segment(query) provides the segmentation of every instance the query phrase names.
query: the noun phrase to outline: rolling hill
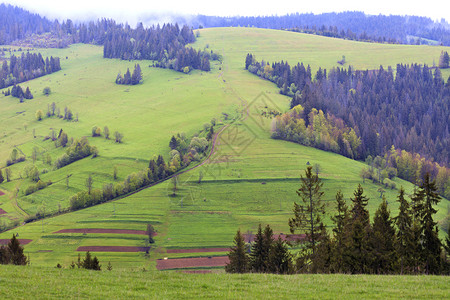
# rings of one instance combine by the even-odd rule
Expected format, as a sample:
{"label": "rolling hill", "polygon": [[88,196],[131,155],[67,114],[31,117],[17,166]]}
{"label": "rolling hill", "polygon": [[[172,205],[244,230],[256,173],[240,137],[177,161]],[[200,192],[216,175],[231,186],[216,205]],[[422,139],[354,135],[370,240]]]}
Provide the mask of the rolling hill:
{"label": "rolling hill", "polygon": [[[298,200],[295,190],[299,188],[299,177],[308,164],[319,164],[330,216],[334,210],[334,195],[340,188],[347,200],[361,181],[359,173],[364,164],[335,154],[288,142],[270,139],[270,119],[261,117],[260,111],[267,107],[283,112],[289,108],[290,98],[280,95],[276,86],[249,73],[243,67],[246,54],[250,52],[263,60],[310,64],[314,72],[320,67],[333,68],[344,54],[349,64],[358,69],[370,69],[402,63],[424,63],[432,65],[446,47],[391,45],[356,42],[283,31],[249,28],[216,28],[200,30],[199,40],[191,46],[200,49],[211,49],[223,56],[223,63],[212,63],[210,72],[195,71],[186,74],[164,69],[150,68],[151,61],[129,61],[102,59],[102,47],[87,45],[73,45],[66,49],[38,49],[45,56],[57,56],[61,58],[62,71],[21,84],[30,87],[36,98],[22,103],[11,97],[1,97],[0,122],[2,136],[0,140],[0,155],[5,161],[14,147],[27,156],[27,161],[11,166],[13,180],[0,186],[7,194],[0,197],[0,208],[7,212],[0,217],[3,223],[22,223],[26,216],[40,212],[51,213],[68,207],[68,197],[85,188],[85,180],[91,174],[95,188],[114,181],[113,168],[118,167],[118,181],[124,180],[128,174],[146,168],[150,159],[159,154],[168,157],[170,136],[183,132],[189,137],[197,133],[213,118],[217,118],[218,128],[225,128],[217,137],[215,150],[205,164],[177,177],[177,188],[174,193],[173,181],[169,180],[118,200],[30,223],[0,234],[1,239],[10,238],[12,233],[18,233],[20,239],[32,239],[24,248],[34,266],[54,266],[59,263],[66,267],[87,247],[139,247],[137,252],[93,251],[105,265],[108,260],[117,268],[143,267],[154,270],[160,259],[180,257],[220,257],[230,245],[238,227],[244,232],[255,231],[259,223],[270,223],[276,233],[287,233],[294,200]],[[87,135],[90,143],[99,149],[99,157],[83,159],[58,170],[44,164],[42,157],[48,154],[55,160],[64,151],[43,138],[61,129],[74,139]],[[21,193],[32,181],[20,178],[26,166],[32,164],[31,154],[34,147],[38,147],[40,155],[36,163],[39,170],[48,169],[40,178],[54,182],[50,186],[27,197]],[[62,109],[68,107],[78,114],[78,122],[68,122],[52,117],[37,121],[34,113],[39,109],[45,110],[53,102]],[[143,84],[127,87],[113,83],[118,72],[132,67],[140,62],[144,79]],[[124,143],[118,144],[100,137],[90,137],[92,126],[107,127],[124,134]],[[147,245],[145,235],[120,232],[96,232],[91,229],[138,230],[145,231],[149,223],[156,229],[155,244]],[[381,201],[377,185],[367,182],[362,184],[369,200],[369,210],[373,213]],[[397,190],[386,190],[390,211],[395,215]],[[437,219],[441,221],[447,216],[448,199],[439,203]],[[395,178],[396,187],[404,186],[408,194],[413,192],[413,184]],[[47,85],[53,92],[47,97],[41,93]],[[173,249],[197,249],[196,252],[180,251],[174,254]],[[79,229],[79,232],[60,232],[68,229]],[[447,69],[442,75],[446,79],[450,74]],[[148,255],[142,249],[152,246]],[[71,174],[68,188],[65,178]],[[15,188],[19,196],[14,197]],[[205,248],[217,249],[212,252]]]}

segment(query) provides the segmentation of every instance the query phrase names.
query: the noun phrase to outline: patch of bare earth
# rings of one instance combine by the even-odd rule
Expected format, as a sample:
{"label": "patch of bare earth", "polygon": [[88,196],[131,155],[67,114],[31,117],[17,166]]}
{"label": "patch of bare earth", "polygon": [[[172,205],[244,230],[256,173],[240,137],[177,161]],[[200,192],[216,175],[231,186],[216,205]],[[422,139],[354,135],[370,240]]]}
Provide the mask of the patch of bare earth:
{"label": "patch of bare earth", "polygon": [[0,209],[0,215],[5,214],[7,214],[7,212],[1,208]]}
{"label": "patch of bare earth", "polygon": [[208,257],[186,258],[162,259],[157,260],[157,270],[176,269],[188,268],[211,267],[216,267],[225,266],[229,261],[228,256],[222,256],[218,257]]}
{"label": "patch of bare earth", "polygon": [[[18,241],[19,241],[21,245],[26,245],[30,243],[31,241],[32,243],[32,239],[18,239]],[[10,241],[10,239],[0,239],[0,245],[7,245]]]}
{"label": "patch of bare earth", "polygon": [[197,248],[193,249],[167,249],[167,253],[194,253],[213,252],[226,252],[230,251],[230,248]]}

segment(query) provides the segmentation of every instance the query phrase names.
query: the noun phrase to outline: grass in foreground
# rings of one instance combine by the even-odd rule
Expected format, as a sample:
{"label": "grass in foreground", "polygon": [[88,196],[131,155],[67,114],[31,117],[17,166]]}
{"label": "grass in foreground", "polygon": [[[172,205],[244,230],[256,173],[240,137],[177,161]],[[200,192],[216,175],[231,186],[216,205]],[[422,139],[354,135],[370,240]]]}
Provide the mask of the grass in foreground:
{"label": "grass in foreground", "polygon": [[55,299],[68,298],[122,299],[133,298],[184,299],[188,298],[197,299],[209,298],[242,299],[246,298],[283,299],[305,298],[314,299],[412,299],[443,299],[450,297],[450,276],[386,276],[364,275],[299,275],[285,276],[265,274],[254,274],[234,275],[221,273],[201,274],[186,274],[174,272],[145,272],[141,270],[125,271],[106,271],[68,270],[64,269],[8,266],[1,266],[0,284],[0,298],[32,298],[36,299],[49,298]]}

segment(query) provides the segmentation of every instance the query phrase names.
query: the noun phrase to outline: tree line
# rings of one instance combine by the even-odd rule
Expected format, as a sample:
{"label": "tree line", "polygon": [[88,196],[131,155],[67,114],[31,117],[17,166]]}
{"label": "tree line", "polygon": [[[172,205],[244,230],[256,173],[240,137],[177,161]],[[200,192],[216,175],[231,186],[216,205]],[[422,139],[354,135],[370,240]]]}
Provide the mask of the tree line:
{"label": "tree line", "polygon": [[448,27],[448,20],[435,21],[430,18],[417,16],[383,15],[368,15],[363,12],[353,11],[337,12],[316,14],[310,13],[292,13],[280,16],[243,16],[223,17],[199,15],[189,21],[195,27],[252,27],[276,29],[308,28],[317,31],[324,27],[327,28],[334,27],[338,28],[339,36],[343,30],[346,37],[351,39],[366,36],[376,41],[380,40],[384,41],[395,40],[405,44],[427,43],[426,39],[432,40],[439,44],[450,46],[450,31]]}
{"label": "tree line", "polygon": [[345,126],[344,121],[329,114],[325,115],[322,110],[317,111],[314,107],[306,117],[304,109],[301,105],[298,105],[286,113],[275,117],[272,122],[272,138],[286,140],[328,151],[334,152],[353,159],[359,157],[359,149],[361,140],[352,128]]}
{"label": "tree line", "polygon": [[350,29],[345,30],[343,29],[338,29],[338,27],[334,25],[326,26],[325,25],[319,26],[312,25],[312,26],[307,25],[305,26],[297,26],[293,28],[287,30],[300,33],[312,34],[335,38],[359,41],[366,42],[389,43],[390,44],[401,44],[401,42],[395,38],[391,37],[387,38],[386,36],[372,36],[368,35],[366,30],[359,34],[355,33]]}
{"label": "tree line", "polygon": [[[323,221],[327,210],[322,198],[323,194],[322,189],[323,184],[320,178],[312,173],[312,167],[308,167],[305,172],[305,177],[301,176],[301,187],[296,191],[301,200],[294,203],[293,216],[288,222],[291,234],[296,234],[297,239],[293,244],[301,249],[295,257],[287,249],[287,244],[280,239],[274,244],[269,225],[262,235],[260,226],[249,255],[243,238],[239,230],[236,235],[235,242],[228,255],[231,262],[224,268],[228,272],[238,273],[251,272],[266,272],[282,274],[291,273],[326,273],[373,274],[450,274],[450,227],[445,242],[439,238],[439,225],[433,220],[436,213],[435,207],[441,199],[437,193],[435,184],[427,174],[409,202],[402,187],[397,197],[399,212],[397,216],[392,217],[385,198],[376,210],[372,223],[367,208],[369,199],[364,194],[363,188],[359,185],[350,199],[351,203],[350,208],[339,190],[336,194],[336,212],[331,218],[333,225],[330,235]],[[274,264],[270,254],[279,251],[278,261]]]}
{"label": "tree line", "polygon": [[[9,65],[6,59],[4,60],[0,72],[0,89],[10,86],[42,76],[61,70],[60,61],[59,57],[47,57],[44,59],[40,53],[28,53],[23,53],[17,57],[13,54],[9,57]],[[13,94],[12,90],[10,94]]]}
{"label": "tree line", "polygon": [[411,153],[404,150],[396,149],[393,145],[390,150],[386,152],[383,156],[379,156],[373,157],[369,155],[365,161],[369,165],[361,170],[360,176],[364,179],[372,179],[372,181],[395,187],[395,183],[389,181],[394,177],[398,177],[418,185],[420,178],[424,178],[425,174],[428,174],[431,180],[435,181],[438,194],[450,200],[450,169],[417,154]]}
{"label": "tree line", "polygon": [[[189,139],[185,134],[178,134],[172,137],[169,143],[170,150],[168,162],[162,155],[156,156],[150,160],[147,168],[140,171],[131,173],[122,181],[104,184],[102,188],[92,189],[93,180],[90,176],[86,182],[87,191],[81,191],[70,197],[69,203],[69,210],[73,211],[99,204],[136,191],[147,186],[167,179],[172,176],[178,171],[189,166],[192,161],[199,161],[206,155],[207,151],[210,147],[210,143],[214,130],[215,121],[213,123],[205,127],[201,134],[207,137],[202,137],[198,134]],[[117,169],[115,168],[113,174],[114,179],[117,180]]]}
{"label": "tree line", "polygon": [[[282,94],[292,96],[291,108],[301,104],[307,117],[313,108],[341,119],[352,128],[361,139],[361,144],[357,157],[364,158],[368,156],[382,155],[393,146],[414,153],[418,153],[428,159],[432,159],[445,166],[449,164],[450,135],[447,118],[450,114],[450,80],[444,81],[439,70],[415,64],[407,65],[398,64],[395,72],[390,66],[387,70],[382,67],[376,70],[356,71],[351,68],[334,68],[330,71],[320,68],[316,73],[313,81],[310,67],[299,64],[291,68],[287,62],[268,63],[263,61],[258,62],[253,55],[248,54],[244,64],[250,72],[277,84]],[[306,127],[309,121],[305,119]]]}

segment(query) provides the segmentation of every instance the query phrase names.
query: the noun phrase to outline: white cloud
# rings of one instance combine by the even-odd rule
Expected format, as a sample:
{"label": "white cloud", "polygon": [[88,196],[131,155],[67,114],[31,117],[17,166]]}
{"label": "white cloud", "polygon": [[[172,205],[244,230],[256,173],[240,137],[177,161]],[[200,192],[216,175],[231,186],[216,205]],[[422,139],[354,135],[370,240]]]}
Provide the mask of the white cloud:
{"label": "white cloud", "polygon": [[333,0],[321,1],[253,1],[231,0],[226,1],[198,0],[170,0],[166,1],[136,0],[119,1],[103,0],[78,0],[74,1],[54,0],[5,0],[6,2],[17,5],[52,18],[65,19],[63,18],[82,19],[93,17],[111,17],[120,21],[128,20],[133,25],[143,14],[152,13],[200,14],[225,16],[242,15],[280,15],[297,12],[302,13],[313,12],[311,13],[351,11],[363,11],[369,14],[402,15],[413,15],[426,16],[436,20],[443,18],[450,22],[450,10],[443,7],[442,0],[434,0],[409,2],[380,0],[379,1],[347,0],[337,1]]}

